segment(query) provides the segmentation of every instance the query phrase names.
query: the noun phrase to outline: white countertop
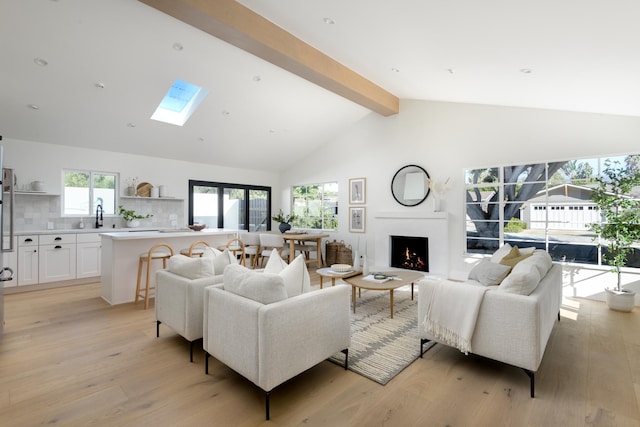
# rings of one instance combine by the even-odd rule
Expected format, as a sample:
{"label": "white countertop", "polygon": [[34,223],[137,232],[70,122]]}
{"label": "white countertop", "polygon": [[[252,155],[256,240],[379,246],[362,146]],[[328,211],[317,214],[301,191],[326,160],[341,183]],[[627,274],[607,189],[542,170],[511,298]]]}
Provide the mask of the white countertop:
{"label": "white countertop", "polygon": [[[197,232],[186,228],[174,229],[176,228],[150,227],[142,227],[138,228],[99,228],[67,229],[37,230],[23,230],[14,232],[14,236],[37,235],[70,234],[98,233],[102,235],[106,235],[114,239],[132,238],[145,238],[162,236],[169,237],[173,235],[182,237],[187,236],[191,236],[197,234],[207,234],[205,235],[220,234],[237,233],[239,230],[225,229],[207,229]],[[140,237],[136,237],[136,235],[141,235]]]}
{"label": "white countertop", "polygon": [[23,230],[14,232],[14,235],[18,236],[31,235],[40,235],[63,234],[72,234],[95,233],[117,232],[140,231],[157,231],[160,229],[157,227],[153,228],[106,228],[62,229],[31,230]]}
{"label": "white countertop", "polygon": [[138,239],[161,238],[166,239],[180,237],[205,237],[214,235],[229,234],[234,234],[238,232],[237,230],[227,229],[207,229],[200,231],[195,231],[188,229],[166,229],[145,231],[138,229],[133,230],[129,229],[127,231],[105,232],[100,234],[102,237],[114,240],[131,240]]}

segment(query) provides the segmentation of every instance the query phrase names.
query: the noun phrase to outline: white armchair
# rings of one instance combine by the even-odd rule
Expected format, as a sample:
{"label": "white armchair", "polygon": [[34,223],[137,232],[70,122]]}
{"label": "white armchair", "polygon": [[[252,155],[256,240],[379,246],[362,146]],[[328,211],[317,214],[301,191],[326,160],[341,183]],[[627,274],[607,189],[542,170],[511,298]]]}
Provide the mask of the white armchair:
{"label": "white armchair", "polygon": [[350,343],[350,315],[349,302],[350,288],[344,285],[304,293],[287,298],[283,277],[276,274],[258,273],[232,265],[225,272],[224,284],[206,288],[204,321],[203,346],[207,354],[205,366],[208,374],[208,355],[214,357],[251,381],[266,392],[266,418],[269,419],[269,396],[271,391],[280,384],[310,368],[340,351],[345,352],[345,369],[347,368],[348,350]]}
{"label": "white armchair", "polygon": [[222,283],[224,267],[229,264],[235,263],[235,259],[226,251],[221,253],[214,253],[208,248],[203,258],[190,258],[179,254],[169,259],[168,270],[159,270],[156,274],[156,295],[155,299],[156,323],[156,334],[159,338],[160,330],[160,324],[163,323],[190,342],[190,361],[193,362],[193,353],[194,343],[203,338],[204,287]]}

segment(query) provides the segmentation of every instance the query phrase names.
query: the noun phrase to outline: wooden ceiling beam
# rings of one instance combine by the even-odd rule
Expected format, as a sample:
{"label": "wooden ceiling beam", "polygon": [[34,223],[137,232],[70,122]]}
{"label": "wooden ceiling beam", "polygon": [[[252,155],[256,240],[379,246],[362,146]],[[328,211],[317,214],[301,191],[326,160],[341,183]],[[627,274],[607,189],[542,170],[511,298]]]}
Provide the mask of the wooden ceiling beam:
{"label": "wooden ceiling beam", "polygon": [[393,115],[399,113],[399,101],[397,97],[316,49],[234,0],[138,0],[175,18],[293,73],[307,80],[384,116]]}

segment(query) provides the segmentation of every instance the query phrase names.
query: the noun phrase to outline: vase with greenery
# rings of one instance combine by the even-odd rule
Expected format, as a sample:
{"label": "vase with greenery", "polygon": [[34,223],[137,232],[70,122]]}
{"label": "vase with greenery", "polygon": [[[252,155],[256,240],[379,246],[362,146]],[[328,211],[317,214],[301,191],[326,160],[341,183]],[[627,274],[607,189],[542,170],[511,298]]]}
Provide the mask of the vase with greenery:
{"label": "vase with greenery", "polygon": [[121,215],[127,224],[128,227],[137,227],[139,224],[139,220],[153,217],[153,214],[148,214],[144,215],[138,214],[132,209],[125,209],[121,204],[119,207],[118,214]]}
{"label": "vase with greenery", "polygon": [[291,229],[291,222],[297,219],[297,216],[294,214],[285,215],[281,209],[280,209],[278,214],[271,217],[273,220],[280,223],[279,230],[283,233]]}
{"label": "vase with greenery", "polygon": [[[606,289],[607,302],[611,308],[629,312],[634,307],[636,293],[622,288],[621,273],[621,268],[627,264],[627,259],[634,251],[633,244],[640,241],[640,200],[632,196],[633,189],[640,185],[640,170],[630,167],[624,167],[617,161],[605,160],[603,172],[596,180],[597,185],[593,190],[591,198],[599,209],[602,222],[589,224],[589,228],[599,236],[600,240],[599,246],[604,246],[602,258],[606,263],[612,267],[611,271],[617,275],[617,285],[615,289]],[[611,306],[610,299],[622,299],[617,297],[621,297],[630,300],[624,307]]]}

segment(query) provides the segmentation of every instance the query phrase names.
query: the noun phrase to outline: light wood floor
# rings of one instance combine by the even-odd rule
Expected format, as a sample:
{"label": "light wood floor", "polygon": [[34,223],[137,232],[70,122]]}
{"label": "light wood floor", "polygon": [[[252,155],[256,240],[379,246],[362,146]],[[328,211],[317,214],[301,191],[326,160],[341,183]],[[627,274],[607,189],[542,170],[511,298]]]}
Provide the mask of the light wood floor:
{"label": "light wood floor", "polygon": [[438,344],[384,387],[326,361],[273,390],[271,421],[264,421],[264,395],[258,388],[212,358],[208,377],[204,372],[204,356],[198,351],[193,364],[188,361],[188,343],[164,326],[156,339],[154,311],[129,304],[111,307],[100,298],[99,284],[91,284],[5,296],[6,331],[0,346],[0,426],[72,425],[143,426],[519,426],[640,426],[640,311],[625,314],[609,311],[603,303],[580,299],[566,300],[561,321],[555,326],[537,377],[535,399],[529,397],[529,380],[521,370],[475,356],[466,356],[455,350]]}

